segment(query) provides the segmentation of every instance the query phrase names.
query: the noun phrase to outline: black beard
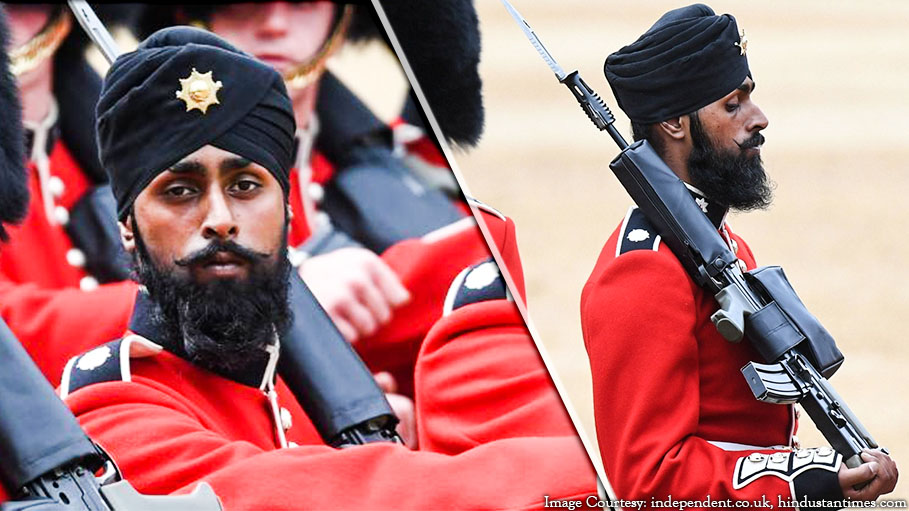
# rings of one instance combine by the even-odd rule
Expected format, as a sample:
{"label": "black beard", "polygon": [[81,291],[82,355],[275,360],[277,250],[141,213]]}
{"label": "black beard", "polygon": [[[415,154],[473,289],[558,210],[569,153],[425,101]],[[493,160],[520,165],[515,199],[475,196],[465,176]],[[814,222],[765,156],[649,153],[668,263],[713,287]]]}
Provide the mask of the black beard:
{"label": "black beard", "polygon": [[267,261],[268,255],[256,253],[233,242],[214,242],[204,249],[176,263],[182,265],[204,260],[220,251],[228,252],[249,262],[249,276],[244,280],[218,279],[208,283],[198,283],[190,276],[178,276],[153,261],[133,221],[136,244],[134,267],[136,281],[145,286],[151,298],[157,305],[157,311],[153,320],[162,330],[164,338],[158,340],[181,356],[205,369],[224,375],[232,375],[245,370],[263,366],[268,357],[263,348],[274,343],[275,335],[283,334],[293,318],[288,303],[288,282],[291,266],[286,255],[287,247],[285,235],[276,262]]}
{"label": "black beard", "polygon": [[740,150],[736,152],[724,152],[715,145],[703,128],[696,114],[690,116],[693,148],[688,160],[689,177],[692,185],[700,190],[706,197],[732,209],[743,211],[768,208],[772,201],[772,192],[774,184],[767,178],[759,155],[747,156],[744,151],[749,148],[758,146],[764,142],[764,136],[758,132],[738,146]]}

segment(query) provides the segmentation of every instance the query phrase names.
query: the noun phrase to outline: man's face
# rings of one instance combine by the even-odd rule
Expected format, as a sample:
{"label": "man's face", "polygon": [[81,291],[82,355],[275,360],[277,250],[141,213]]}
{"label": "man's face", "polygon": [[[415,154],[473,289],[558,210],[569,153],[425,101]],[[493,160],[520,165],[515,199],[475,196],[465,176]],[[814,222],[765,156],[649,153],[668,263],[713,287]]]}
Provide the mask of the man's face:
{"label": "man's face", "polygon": [[[137,197],[133,206],[134,222],[151,257],[161,268],[199,283],[209,282],[218,279],[246,279],[257,259],[273,263],[278,257],[284,234],[284,196],[281,186],[267,169],[246,159],[213,146],[206,146],[189,155],[156,177]],[[218,251],[205,257],[204,250],[214,245],[232,243],[258,255],[251,260],[228,251]]]}
{"label": "man's face", "polygon": [[769,124],[761,109],[750,99],[755,83],[747,77],[740,87],[723,98],[703,108],[691,116],[690,128],[692,147],[688,162],[688,170],[691,184],[698,188],[710,198],[735,209],[746,210],[765,208],[770,205],[772,190],[763,168],[760,153],[765,138],[760,132]]}
{"label": "man's face", "polygon": [[175,348],[196,364],[213,371],[234,371],[260,364],[264,356],[263,347],[272,343],[290,322],[287,298],[289,267],[286,255],[286,217],[283,191],[276,179],[264,168],[232,153],[207,145],[188,156],[155,178],[134,201],[132,214],[121,226],[125,247],[134,255],[137,279],[146,289],[159,308],[153,319],[163,328],[161,341]]}
{"label": "man's face", "polygon": [[294,3],[278,2],[263,4],[229,4],[213,13],[210,22],[211,30],[246,52],[251,54],[283,73],[313,57],[330,34],[336,7],[332,1]]}

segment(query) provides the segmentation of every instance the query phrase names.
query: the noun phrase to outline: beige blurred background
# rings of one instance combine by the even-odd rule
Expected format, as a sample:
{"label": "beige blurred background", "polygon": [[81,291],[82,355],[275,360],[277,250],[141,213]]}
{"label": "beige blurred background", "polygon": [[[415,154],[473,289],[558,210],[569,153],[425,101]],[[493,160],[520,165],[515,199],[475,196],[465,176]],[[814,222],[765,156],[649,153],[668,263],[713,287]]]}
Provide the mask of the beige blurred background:
{"label": "beige blurred background", "polygon": [[[909,316],[909,268],[906,263],[909,216],[909,2],[895,0],[868,3],[820,0],[743,2],[711,1],[715,11],[733,13],[747,33],[749,61],[757,86],[753,97],[770,119],[763,151],[765,166],[778,185],[775,202],[769,211],[730,217],[731,226],[748,240],[760,264],[782,264],[801,298],[835,337],[847,360],[831,381],[879,442],[889,448],[897,462],[909,463],[909,405],[909,354],[903,321]],[[603,245],[632,203],[607,166],[618,150],[610,138],[593,127],[564,86],[559,84],[498,0],[477,1],[483,39],[482,72],[487,113],[485,134],[477,148],[454,154],[470,193],[515,219],[526,278],[531,320],[589,440],[595,442],[590,376],[579,324],[579,295]],[[601,70],[607,54],[635,40],[663,13],[684,2],[548,1],[513,0],[516,6],[567,73],[575,68],[614,110],[616,105]],[[799,436],[807,447],[824,441],[805,414]],[[616,110],[619,129],[630,137],[627,118]],[[908,485],[901,482],[892,496],[906,498]]]}

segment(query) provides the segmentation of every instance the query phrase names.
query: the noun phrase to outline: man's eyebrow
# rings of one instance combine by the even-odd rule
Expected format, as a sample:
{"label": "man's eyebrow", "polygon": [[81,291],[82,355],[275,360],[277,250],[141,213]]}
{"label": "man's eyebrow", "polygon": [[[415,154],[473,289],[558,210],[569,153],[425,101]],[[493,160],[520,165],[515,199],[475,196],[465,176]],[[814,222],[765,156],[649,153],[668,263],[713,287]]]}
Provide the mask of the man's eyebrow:
{"label": "man's eyebrow", "polygon": [[182,174],[190,173],[204,175],[206,170],[205,166],[196,160],[187,160],[178,162],[172,166],[167,170],[173,173]]}
{"label": "man's eyebrow", "polygon": [[231,171],[240,169],[244,169],[248,167],[252,164],[251,160],[245,158],[239,157],[231,157],[233,158],[228,158],[222,161],[220,165],[220,171]]}

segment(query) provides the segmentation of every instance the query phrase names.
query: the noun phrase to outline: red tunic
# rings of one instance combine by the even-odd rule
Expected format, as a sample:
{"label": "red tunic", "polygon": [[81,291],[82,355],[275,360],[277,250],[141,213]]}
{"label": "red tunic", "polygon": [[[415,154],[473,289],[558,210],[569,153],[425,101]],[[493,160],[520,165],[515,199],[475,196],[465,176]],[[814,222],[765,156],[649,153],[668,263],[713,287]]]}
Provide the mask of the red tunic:
{"label": "red tunic", "polygon": [[[746,340],[735,345],[721,337],[709,318],[717,308],[716,300],[689,277],[665,243],[652,248],[655,232],[645,237],[642,229],[626,229],[625,223],[610,236],[581,295],[582,330],[591,365],[598,442],[609,480],[619,498],[634,499],[655,497],[700,500],[705,498],[761,500],[764,494],[777,506],[777,497],[792,498],[794,488],[786,477],[762,472],[751,482],[734,481],[743,462],[752,471],[742,459],[754,452],[769,453],[782,452],[788,460],[790,450],[773,446],[789,446],[796,428],[793,407],[759,402],[754,397],[739,369],[751,361],[763,361]],[[812,487],[819,491],[836,491],[835,465],[822,473],[812,469]],[[742,239],[732,233],[738,256],[751,270],[755,265],[753,254]],[[617,243],[626,238],[643,242],[648,248],[617,253]],[[755,463],[767,463],[767,457],[754,456]]]}
{"label": "red tunic", "polygon": [[[64,365],[69,358],[92,347],[109,341],[120,335],[125,328],[132,308],[137,286],[131,282],[102,285],[92,290],[80,290],[80,281],[88,275],[81,267],[68,262],[67,255],[73,246],[61,223],[53,218],[49,218],[42,200],[42,192],[35,163],[29,162],[29,184],[31,199],[27,216],[22,225],[9,227],[11,241],[0,249],[0,314],[52,384],[57,385]],[[64,185],[62,193],[54,197],[54,207],[68,212],[90,187],[89,182],[62,142],[58,140],[50,154],[50,173],[53,178],[59,178]],[[70,261],[79,262],[71,256]]]}
{"label": "red tunic", "polygon": [[91,384],[72,393],[65,400],[91,437],[111,453],[125,476],[142,494],[188,493],[200,480],[211,484],[227,510],[336,509],[541,509],[544,495],[552,499],[582,499],[596,492],[595,477],[588,459],[542,367],[542,363],[511,302],[500,300],[468,305],[443,318],[432,331],[423,348],[418,366],[416,413],[420,419],[421,451],[412,451],[400,445],[376,444],[339,450],[322,445],[311,424],[282,382],[277,382],[278,400],[294,419],[286,437],[301,446],[279,449],[275,439],[275,427],[263,392],[209,373],[167,352],[131,360],[131,380]]}
{"label": "red tunic", "polygon": [[450,454],[457,454],[498,438],[530,436],[575,436],[576,432],[514,302],[507,300],[493,300],[471,304],[455,310],[435,325],[422,346],[416,368],[417,393],[416,399],[421,411],[417,416],[420,447]]}
{"label": "red tunic", "polygon": [[[450,226],[442,228],[421,238],[399,242],[384,252],[381,257],[395,272],[413,297],[410,303],[394,311],[393,319],[371,336],[358,341],[354,346],[373,371],[383,370],[392,372],[398,382],[400,392],[411,396],[413,385],[413,368],[420,346],[433,324],[441,317],[444,298],[453,280],[459,272],[468,266],[491,257],[489,249],[475,221],[468,217]],[[523,276],[515,241],[514,222],[483,210],[483,219],[489,229],[493,241],[498,247],[520,292],[523,297]]]}

